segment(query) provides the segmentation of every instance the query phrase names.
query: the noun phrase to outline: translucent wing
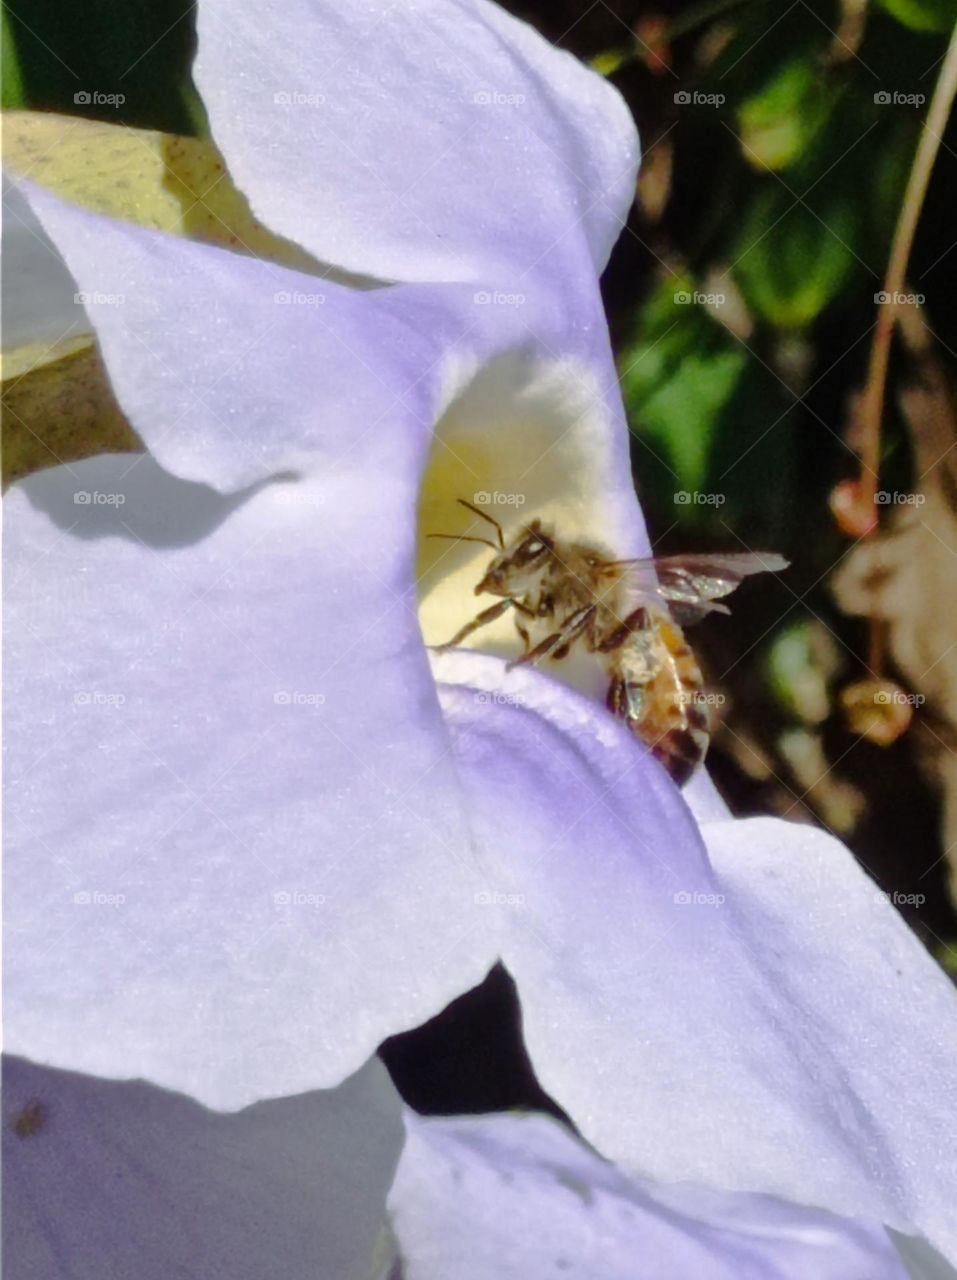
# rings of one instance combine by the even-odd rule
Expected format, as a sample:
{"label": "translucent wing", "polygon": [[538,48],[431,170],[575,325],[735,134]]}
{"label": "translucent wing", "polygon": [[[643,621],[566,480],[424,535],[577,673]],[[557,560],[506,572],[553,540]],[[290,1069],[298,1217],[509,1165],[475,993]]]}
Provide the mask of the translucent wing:
{"label": "translucent wing", "polygon": [[627,581],[640,594],[665,600],[678,622],[684,625],[691,624],[710,612],[730,613],[729,609],[717,601],[733,592],[744,578],[761,572],[779,572],[788,567],[789,562],[774,552],[741,552],[674,556],[615,562],[615,568],[625,568]]}

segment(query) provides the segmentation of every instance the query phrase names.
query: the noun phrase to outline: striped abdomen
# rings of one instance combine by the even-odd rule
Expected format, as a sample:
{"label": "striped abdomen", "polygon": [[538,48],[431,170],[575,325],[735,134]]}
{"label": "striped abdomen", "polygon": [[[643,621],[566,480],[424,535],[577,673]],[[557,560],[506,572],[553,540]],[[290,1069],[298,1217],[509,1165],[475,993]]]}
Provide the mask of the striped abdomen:
{"label": "striped abdomen", "polygon": [[696,659],[677,624],[669,617],[657,613],[650,617],[648,627],[634,634],[629,643],[615,653],[607,699],[607,708],[627,723],[662,763],[679,786],[684,784],[704,758],[709,742],[709,728],[703,695],[703,678]]}

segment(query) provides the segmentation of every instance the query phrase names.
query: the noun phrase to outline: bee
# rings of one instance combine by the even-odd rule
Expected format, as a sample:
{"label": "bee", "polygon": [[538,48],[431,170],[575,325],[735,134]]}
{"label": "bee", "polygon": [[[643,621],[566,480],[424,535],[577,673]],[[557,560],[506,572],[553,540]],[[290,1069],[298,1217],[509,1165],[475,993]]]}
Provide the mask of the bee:
{"label": "bee", "polygon": [[782,571],[789,563],[777,554],[752,552],[615,560],[593,545],[560,539],[537,519],[524,526],[507,543],[499,521],[462,498],[458,502],[495,528],[497,541],[468,535],[432,534],[428,536],[483,543],[495,552],[474,592],[500,597],[463,626],[441,649],[457,646],[467,637],[511,611],[525,652],[509,666],[563,660],[576,645],[602,657],[609,678],[606,705],[649,749],[681,787],[705,758],[710,736],[702,672],[682,629],[711,612],[730,612],[720,601],[753,573]]}

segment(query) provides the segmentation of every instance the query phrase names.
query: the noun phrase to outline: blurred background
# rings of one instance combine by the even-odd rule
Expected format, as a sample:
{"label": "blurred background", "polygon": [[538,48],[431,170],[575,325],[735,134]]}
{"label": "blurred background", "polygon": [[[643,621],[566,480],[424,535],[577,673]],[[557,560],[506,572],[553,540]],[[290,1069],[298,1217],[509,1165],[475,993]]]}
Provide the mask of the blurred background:
{"label": "blurred background", "polygon": [[[957,857],[957,447],[952,378],[957,347],[957,128],[949,117],[957,71],[951,41],[957,0],[796,1],[720,0],[670,5],[624,0],[514,0],[506,6],[607,76],[623,93],[640,128],[645,161],[631,214],[602,282],[632,431],[634,479],[658,553],[754,548],[783,552],[793,563],[781,580],[747,584],[730,618],[711,617],[693,635],[713,690],[717,727],[709,762],[736,813],[772,812],[826,826],[847,843],[938,959],[957,974],[957,919],[950,882]],[[56,0],[4,9],[3,105],[55,111],[183,134],[203,134],[204,114],[188,77],[194,41],[192,8],[182,0],[145,0],[66,7]],[[121,104],[83,101],[87,84],[122,95]]]}

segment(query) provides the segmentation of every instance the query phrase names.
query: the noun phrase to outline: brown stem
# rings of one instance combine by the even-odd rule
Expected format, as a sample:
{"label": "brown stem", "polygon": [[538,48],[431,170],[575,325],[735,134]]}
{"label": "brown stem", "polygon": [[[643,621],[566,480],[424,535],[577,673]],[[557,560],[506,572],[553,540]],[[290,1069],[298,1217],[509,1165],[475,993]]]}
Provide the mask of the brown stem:
{"label": "brown stem", "polygon": [[[882,291],[893,297],[903,292],[908,264],[915,234],[930,178],[957,90],[957,29],[955,25],[935,88],[909,177],[895,232]],[[880,305],[870,355],[867,378],[861,409],[861,462],[860,491],[864,510],[872,510],[878,486],[881,443],[881,422],[891,345],[897,314],[897,303],[892,301]],[[870,620],[870,664],[873,673],[878,674],[882,665],[883,629],[875,619]]]}

